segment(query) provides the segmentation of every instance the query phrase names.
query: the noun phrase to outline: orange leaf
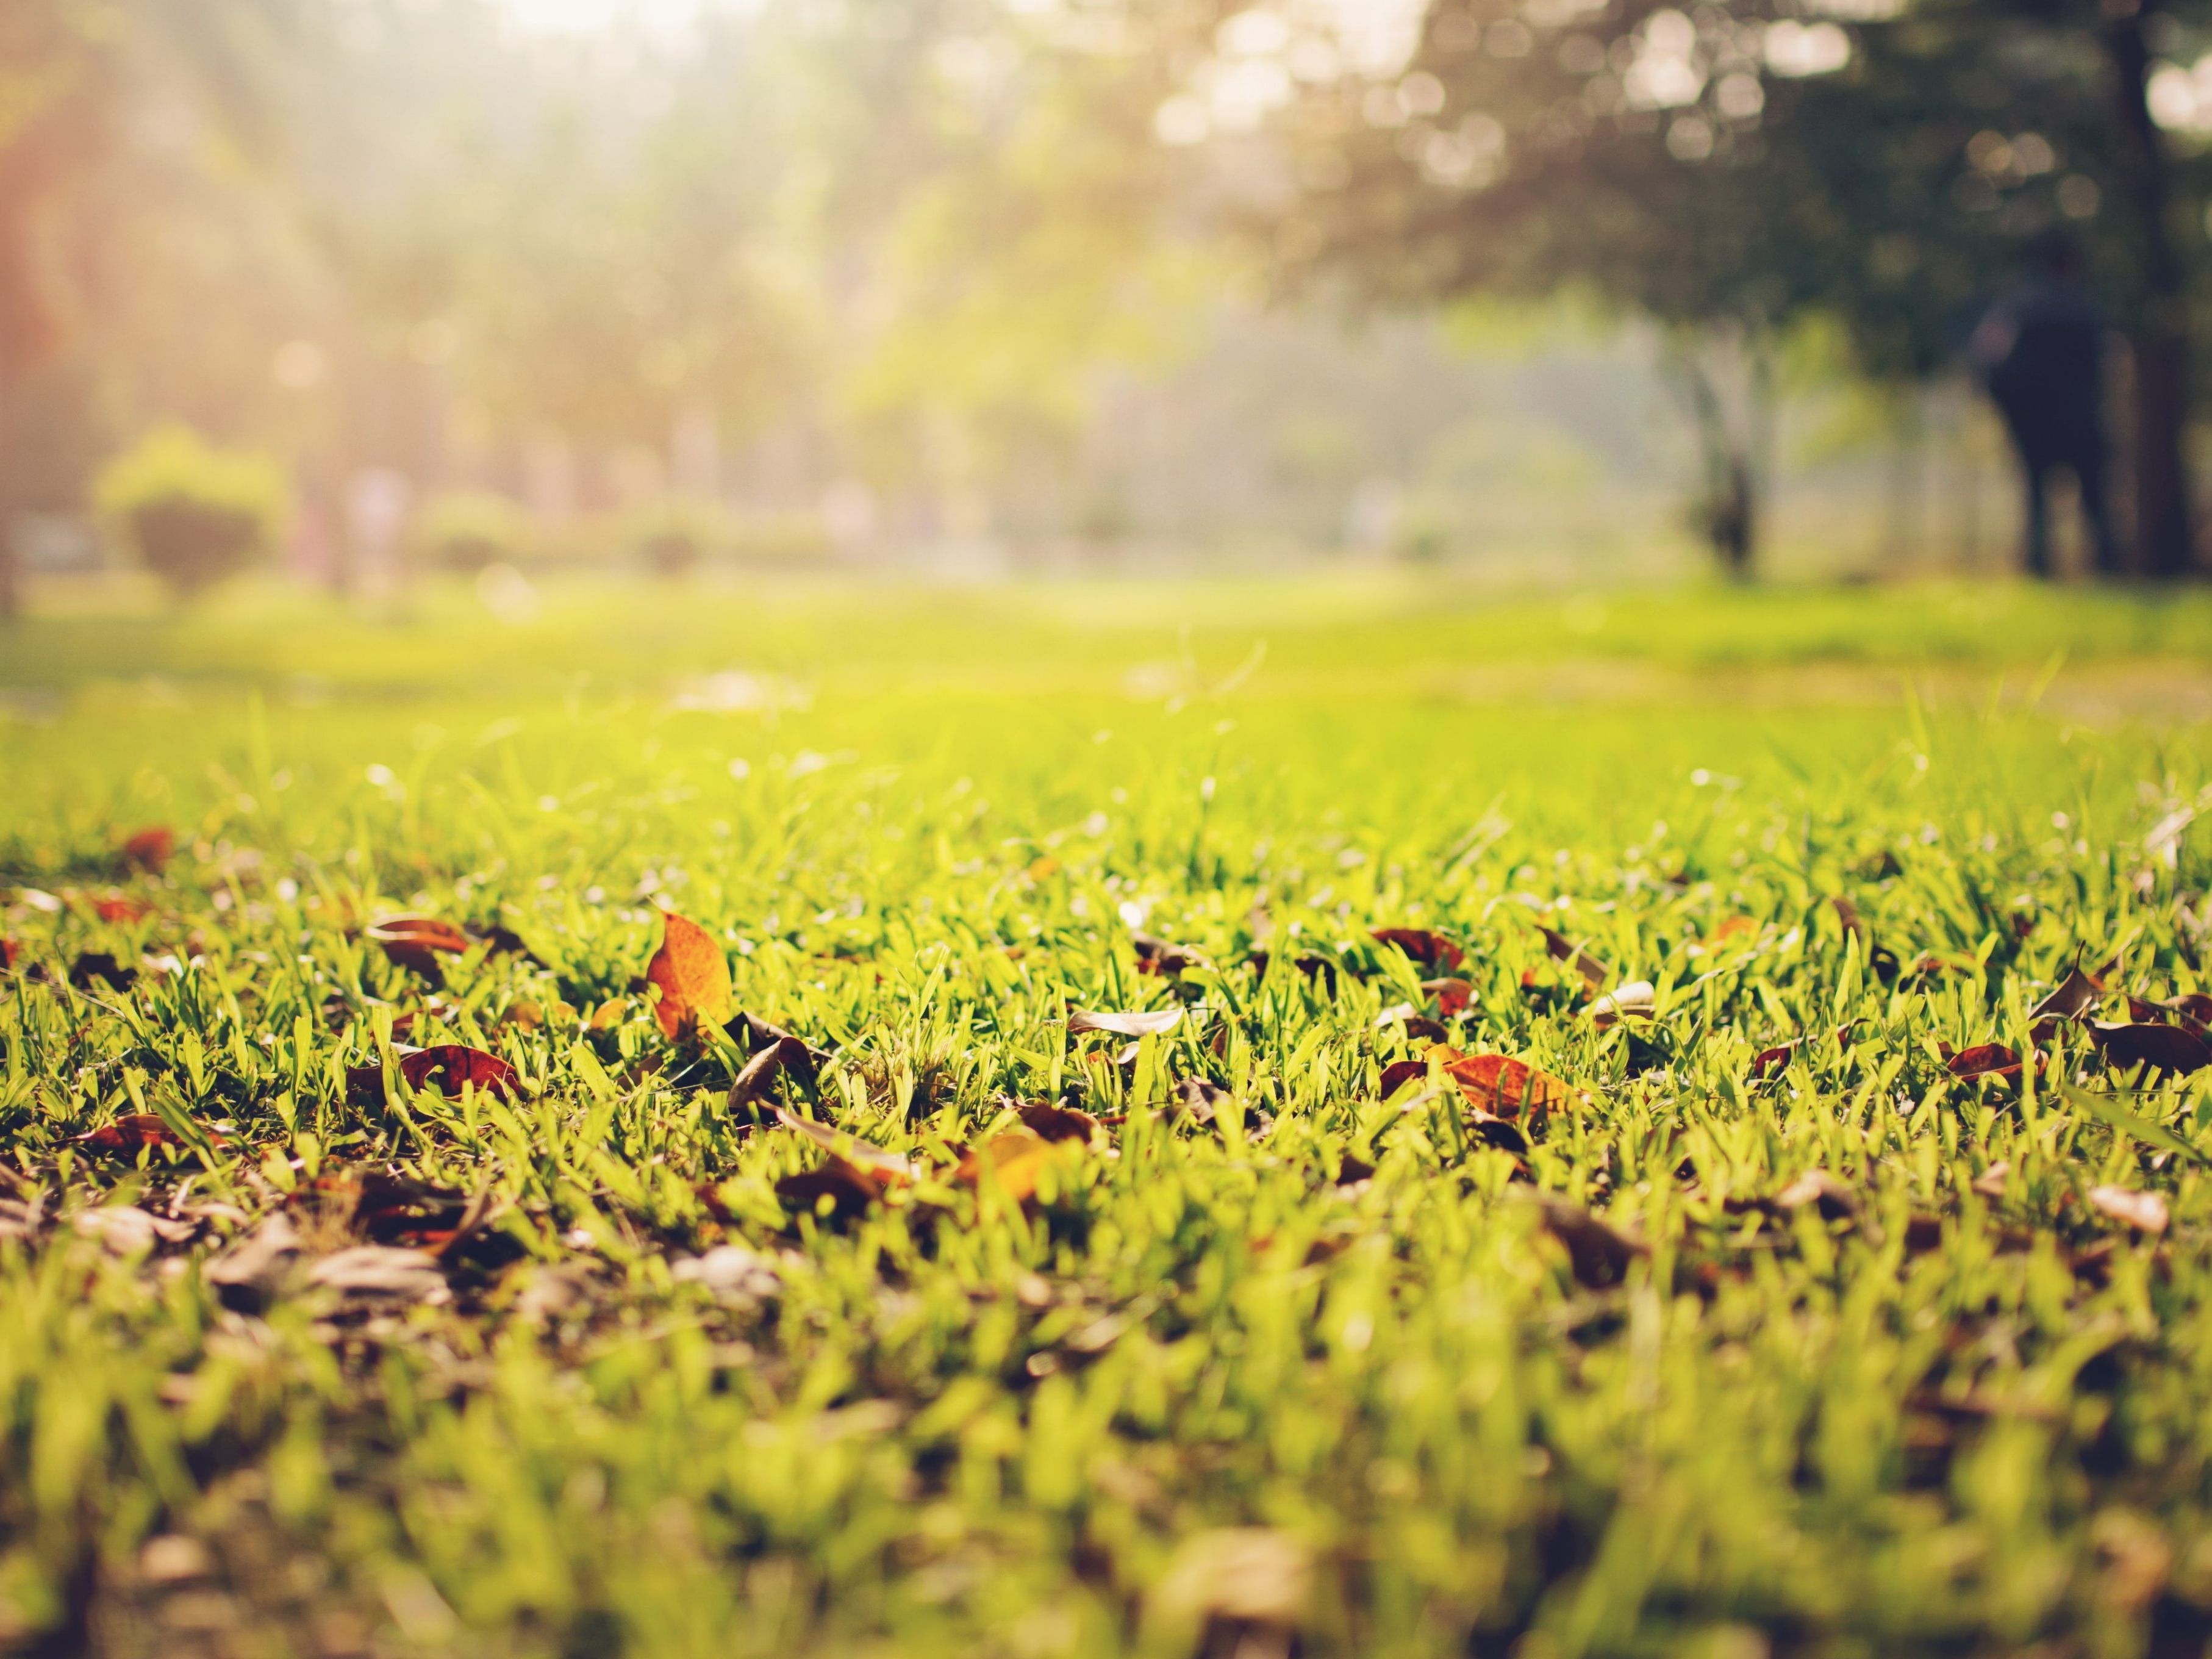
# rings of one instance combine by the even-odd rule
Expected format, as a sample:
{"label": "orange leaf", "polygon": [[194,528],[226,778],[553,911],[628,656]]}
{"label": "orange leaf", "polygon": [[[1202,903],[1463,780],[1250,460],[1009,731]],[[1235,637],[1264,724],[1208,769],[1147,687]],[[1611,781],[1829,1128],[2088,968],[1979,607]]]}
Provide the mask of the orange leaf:
{"label": "orange leaf", "polygon": [[1454,1060],[1445,1067],[1470,1103],[1499,1118],[1540,1117],[1550,1109],[1567,1108],[1575,1100],[1574,1091],[1563,1081],[1523,1060],[1497,1054],[1483,1054]]}
{"label": "orange leaf", "polygon": [[654,1013],[665,1034],[672,1041],[696,1032],[702,1024],[721,1024],[731,1017],[735,1005],[726,960],[718,942],[706,929],[671,910],[664,913],[664,939],[647,966],[646,978],[661,992]]}
{"label": "orange leaf", "polygon": [[969,1152],[953,1172],[952,1180],[982,1193],[988,1185],[1006,1198],[1024,1203],[1035,1197],[1041,1176],[1056,1158],[1064,1161],[1078,1154],[1063,1150],[1065,1143],[1052,1142],[1025,1127],[997,1136]]}

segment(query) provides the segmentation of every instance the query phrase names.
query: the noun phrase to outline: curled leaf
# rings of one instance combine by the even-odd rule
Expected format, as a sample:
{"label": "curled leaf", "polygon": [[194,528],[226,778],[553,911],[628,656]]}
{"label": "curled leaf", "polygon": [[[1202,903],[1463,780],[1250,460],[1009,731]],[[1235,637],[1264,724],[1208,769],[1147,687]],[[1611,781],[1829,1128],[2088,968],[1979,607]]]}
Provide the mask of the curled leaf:
{"label": "curled leaf", "polygon": [[1553,959],[1566,964],[1578,973],[1593,989],[1601,987],[1611,975],[1611,969],[1600,960],[1559,933],[1547,926],[1538,924],[1540,932],[1544,937],[1548,952]]}
{"label": "curled leaf", "polygon": [[1183,1010],[1179,1006],[1160,1010],[1106,1012],[1076,1010],[1070,1012],[1067,1028],[1071,1033],[1087,1030],[1108,1033],[1133,1038],[1162,1034],[1174,1029],[1182,1018]]}
{"label": "curled leaf", "polygon": [[1753,1080],[1762,1080],[1771,1074],[1784,1069],[1789,1064],[1798,1045],[1797,1039],[1763,1049],[1753,1059],[1751,1070]]}
{"label": "curled leaf", "polygon": [[1593,1002],[1589,1011],[1594,1022],[1601,1027],[1609,1026],[1624,1018],[1650,1018],[1656,1014],[1656,988],[1650,981],[1638,981],[1623,986]]}
{"label": "curled leaf", "polygon": [[732,1017],[733,999],[727,963],[719,942],[706,929],[672,911],[664,912],[664,939],[647,966],[646,979],[661,993],[654,1013],[666,1037],[678,1041],[707,1024],[720,1025]]}
{"label": "curled leaf", "polygon": [[805,1059],[805,1046],[795,1038],[785,1037],[769,1044],[753,1055],[735,1078],[726,1100],[732,1111],[746,1114],[757,1103],[768,1097],[777,1074]]}
{"label": "curled leaf", "polygon": [[1421,989],[1436,1000],[1439,1018],[1449,1019],[1465,1012],[1474,1004],[1474,991],[1471,983],[1464,978],[1445,977],[1422,981]]}
{"label": "curled leaf", "polygon": [[412,914],[396,914],[378,919],[365,928],[363,936],[378,945],[394,964],[436,982],[443,979],[438,956],[464,954],[471,944],[468,935],[457,925],[435,917]]}
{"label": "curled leaf", "polygon": [[2057,988],[2029,1011],[2031,1022],[2048,1018],[2067,1020],[2076,1019],[2097,1006],[2105,990],[2100,981],[2082,971],[2076,963]]}
{"label": "curled leaf", "polygon": [[1990,1078],[2017,1083],[2022,1065],[2017,1054],[2005,1044],[1988,1043],[1973,1046],[1947,1056],[1945,1067],[1955,1079],[1970,1079]]}

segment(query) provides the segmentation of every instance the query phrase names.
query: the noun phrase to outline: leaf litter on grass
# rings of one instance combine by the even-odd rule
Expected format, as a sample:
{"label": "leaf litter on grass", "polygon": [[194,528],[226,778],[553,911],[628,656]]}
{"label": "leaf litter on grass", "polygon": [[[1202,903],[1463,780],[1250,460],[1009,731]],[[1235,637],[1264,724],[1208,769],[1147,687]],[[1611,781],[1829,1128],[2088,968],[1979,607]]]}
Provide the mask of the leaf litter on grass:
{"label": "leaf litter on grass", "polygon": [[[19,1407],[0,1455],[0,1601],[24,1631],[106,1619],[121,1651],[160,1651],[214,1607],[271,1650],[313,1650],[319,1627],[416,1651],[848,1652],[1125,1652],[1463,1653],[1572,1638],[1586,1653],[1662,1650],[1749,1629],[1840,1651],[2021,1645],[2118,1652],[2212,1614],[2190,1562],[2211,1545],[2190,1472],[2212,1448],[2185,1333],[2212,1301],[2204,1222],[2203,854],[2185,835],[2141,871],[1989,823],[1985,792],[1767,779],[1713,799],[1657,767],[1711,732],[1641,739],[1626,787],[1680,825],[1664,860],[1606,844],[1597,818],[1539,795],[1467,859],[1455,809],[1358,765],[1300,769],[1322,734],[1280,726],[1250,757],[1305,783],[1242,819],[1227,785],[1194,836],[1066,828],[1118,787],[1104,762],[1012,738],[988,793],[878,737],[910,769],[761,768],[782,781],[727,805],[726,759],[683,713],[649,767],[605,734],[597,817],[484,828],[472,787],[427,786],[408,848],[354,842],[343,793],[295,796],[283,833],[241,823],[173,845],[149,908],[41,904],[74,856],[32,823],[0,925],[12,948],[0,1011],[9,1158],[0,1165],[0,1375]],[[2063,744],[2035,727],[2007,787],[2081,811]],[[1394,841],[1352,861],[1330,819],[1353,784]],[[692,763],[725,793],[697,808],[662,769]]]}

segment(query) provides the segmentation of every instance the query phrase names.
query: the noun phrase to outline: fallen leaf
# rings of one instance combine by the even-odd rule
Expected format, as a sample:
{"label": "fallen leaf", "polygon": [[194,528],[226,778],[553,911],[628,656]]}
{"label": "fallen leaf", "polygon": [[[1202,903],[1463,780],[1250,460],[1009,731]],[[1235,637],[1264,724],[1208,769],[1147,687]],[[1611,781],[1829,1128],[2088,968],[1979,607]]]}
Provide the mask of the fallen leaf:
{"label": "fallen leaf", "polygon": [[94,911],[100,920],[112,923],[126,923],[140,920],[153,913],[154,906],[143,899],[125,895],[112,894],[94,902]]}
{"label": "fallen leaf", "polygon": [[1428,1061],[1424,1059],[1408,1059],[1392,1062],[1382,1069],[1379,1083],[1379,1098],[1387,1101],[1408,1085],[1426,1077],[1429,1068]]}
{"label": "fallen leaf", "polygon": [[1046,1141],[1091,1143],[1101,1126],[1094,1115],[1074,1108],[1047,1103],[1021,1103],[1015,1107],[1023,1125]]}
{"label": "fallen leaf", "polygon": [[1770,1202],[1775,1209],[1789,1212],[1809,1204],[1816,1204],[1824,1218],[1832,1220],[1857,1216],[1862,1206],[1858,1193],[1827,1170],[1815,1169],[1807,1171],[1776,1194]]}
{"label": "fallen leaf", "polygon": [[786,1037],[769,1044],[756,1054],[738,1073],[729,1092],[726,1103],[732,1113],[750,1113],[757,1103],[769,1097],[775,1077],[805,1054],[804,1046],[794,1038]]}
{"label": "fallen leaf", "polygon": [[775,1115],[781,1124],[816,1144],[880,1189],[909,1182],[920,1172],[912,1160],[860,1139],[844,1131],[800,1116],[787,1108],[777,1107]]}
{"label": "fallen leaf", "polygon": [[2157,1023],[2117,1024],[2093,1023],[2089,1028],[2093,1040],[2106,1066],[2124,1072],[2147,1066],[2156,1070],[2177,1075],[2189,1073],[2212,1063],[2212,1046],[2202,1036],[2182,1027]]}
{"label": "fallen leaf", "polygon": [[1355,1185],[1372,1178],[1376,1173],[1375,1165],[1354,1155],[1346,1154],[1340,1158],[1334,1182],[1341,1186]]}
{"label": "fallen leaf", "polygon": [[[399,1073],[410,1089],[422,1090],[434,1075],[440,1079],[440,1090],[449,1097],[458,1097],[471,1085],[478,1091],[509,1097],[519,1092],[520,1079],[510,1065],[501,1057],[466,1045],[447,1043],[417,1048],[394,1046]],[[383,1097],[381,1064],[371,1063],[347,1068],[349,1100],[360,1104],[380,1104]]]}
{"label": "fallen leaf", "polygon": [[135,1255],[151,1249],[157,1243],[185,1243],[198,1231],[195,1224],[166,1219],[133,1205],[110,1205],[79,1212],[70,1221],[78,1234],[94,1238],[118,1254]]}
{"label": "fallen leaf", "polygon": [[78,989],[89,990],[97,983],[104,983],[116,990],[127,989],[137,977],[137,969],[122,963],[112,952],[81,952],[69,969],[68,981]]}
{"label": "fallen leaf", "polygon": [[1565,963],[1579,974],[1592,988],[1601,988],[1611,975],[1611,969],[1596,957],[1576,945],[1565,936],[1547,926],[1538,924],[1539,930],[1544,937],[1548,952],[1553,959]]}
{"label": "fallen leaf", "polygon": [[842,1221],[866,1212],[880,1197],[882,1188],[857,1167],[833,1156],[823,1167],[780,1178],[775,1188],[779,1204],[792,1214],[819,1214],[823,1200],[830,1200],[830,1218]]}
{"label": "fallen leaf", "polygon": [[1305,1622],[1313,1600],[1315,1575],[1311,1548],[1286,1531],[1252,1527],[1198,1531],[1183,1538],[1146,1601],[1146,1645],[1164,1651],[1287,1653],[1296,1650],[1289,1636]]}
{"label": "fallen leaf", "polygon": [[1148,934],[1138,933],[1132,935],[1138,971],[1143,975],[1156,976],[1173,976],[1204,964],[1204,959],[1198,953]]}
{"label": "fallen leaf", "polygon": [[2104,987],[2095,979],[2081,971],[2077,963],[2062,982],[2028,1012],[2031,1022],[2047,1018],[2075,1020],[2096,1006],[2103,995]]}
{"label": "fallen leaf", "polygon": [[1433,971],[1448,975],[1463,963],[1466,956],[1462,945],[1434,931],[1398,927],[1372,929],[1372,938],[1379,944],[1397,948],[1411,960]]}
{"label": "fallen leaf", "polygon": [[1971,1184],[1971,1190],[1984,1197],[1994,1200],[2003,1196],[2008,1186],[2011,1171],[2010,1160],[2005,1159],[1993,1162],[1982,1175],[1975,1178]]}
{"label": "fallen leaf", "polygon": [[2021,1067],[2020,1058],[2010,1048],[1996,1042],[1976,1045],[1947,1056],[1945,1067],[1955,1079],[1972,1079],[1990,1077],[2017,1083]]}
{"label": "fallen leaf", "polygon": [[661,992],[654,1013],[665,1036],[678,1041],[708,1022],[720,1025],[732,1016],[733,998],[727,963],[719,942],[705,929],[673,911],[664,912],[664,939],[647,966],[646,978]]}
{"label": "fallen leaf", "polygon": [[741,1014],[726,1024],[725,1030],[741,1042],[748,1054],[756,1054],[766,1048],[788,1042],[797,1047],[785,1051],[783,1063],[808,1088],[817,1085],[821,1068],[830,1061],[829,1054],[805,1042],[793,1033],[763,1018],[749,1014]]}
{"label": "fallen leaf", "polygon": [[436,1255],[426,1250],[367,1243],[342,1249],[316,1261],[306,1274],[308,1284],[334,1289],[344,1295],[420,1301],[448,1292]]}
{"label": "fallen leaf", "polygon": [[1422,981],[1421,988],[1424,993],[1436,1000],[1439,1017],[1449,1020],[1465,1012],[1474,1003],[1472,983],[1464,978],[1445,977]]}
{"label": "fallen leaf", "polygon": [[459,926],[432,916],[410,914],[396,914],[374,920],[364,931],[364,937],[377,944],[393,963],[433,981],[442,981],[442,971],[437,959],[441,954],[457,955],[465,952],[472,941]]}
{"label": "fallen leaf", "polygon": [[1565,1108],[1574,1103],[1575,1093],[1565,1082],[1523,1060],[1494,1054],[1455,1059],[1445,1068],[1468,1101],[1480,1109],[1501,1119],[1539,1118],[1551,1109]]}
{"label": "fallen leaf", "polygon": [[15,939],[0,937],[0,970],[13,970],[22,956],[22,947]]}
{"label": "fallen leaf", "polygon": [[951,1180],[981,1193],[988,1182],[1000,1196],[1024,1203],[1036,1196],[1041,1177],[1056,1162],[1063,1164],[1079,1152],[1068,1143],[1051,1141],[1025,1127],[994,1137],[981,1146],[969,1150],[952,1173]]}
{"label": "fallen leaf", "polygon": [[1133,1038],[1163,1034],[1175,1028],[1182,1018],[1183,1010],[1180,1006],[1160,1010],[1115,1012],[1070,1011],[1067,1027],[1071,1034],[1085,1030],[1109,1033]]}
{"label": "fallen leaf", "polygon": [[1752,1075],[1754,1080],[1762,1080],[1771,1073],[1780,1071],[1788,1066],[1798,1045],[1796,1039],[1761,1050],[1755,1057],[1752,1065]]}
{"label": "fallen leaf", "polygon": [[2104,1215],[2151,1235],[2164,1234],[2169,1224],[2169,1210],[2165,1199],[2158,1194],[2143,1192],[2116,1185],[2104,1184],[2091,1188],[2087,1194],[2089,1203]]}
{"label": "fallen leaf", "polygon": [[[189,1144],[161,1116],[149,1113],[125,1115],[110,1123],[76,1138],[76,1143],[100,1152],[132,1157],[149,1146],[185,1147]],[[225,1137],[210,1127],[204,1131],[210,1143],[219,1147],[228,1144]]]}
{"label": "fallen leaf", "polygon": [[1656,1013],[1656,988],[1650,981],[1638,981],[1622,986],[1593,1003],[1589,1011],[1593,1021],[1601,1027],[1609,1026],[1623,1018],[1651,1018]]}
{"label": "fallen leaf", "polygon": [[1603,1289],[1620,1283],[1633,1260],[1648,1254],[1647,1246],[1577,1205],[1553,1193],[1533,1194],[1546,1230],[1566,1249],[1573,1277],[1587,1289]]}
{"label": "fallen leaf", "polygon": [[119,850],[123,861],[130,866],[152,873],[160,873],[174,852],[175,834],[167,825],[154,825],[141,829],[125,838]]}

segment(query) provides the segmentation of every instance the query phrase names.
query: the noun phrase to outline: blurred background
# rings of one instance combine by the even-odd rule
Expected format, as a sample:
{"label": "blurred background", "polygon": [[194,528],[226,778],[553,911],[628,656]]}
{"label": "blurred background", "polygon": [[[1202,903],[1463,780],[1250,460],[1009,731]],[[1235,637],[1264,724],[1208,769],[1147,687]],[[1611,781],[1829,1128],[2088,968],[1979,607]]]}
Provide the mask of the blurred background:
{"label": "blurred background", "polygon": [[[0,9],[0,607],[35,609],[110,589],[185,598],[246,567],[369,599],[435,572],[466,577],[492,611],[526,611],[563,572],[689,580],[731,570],[890,570],[916,578],[1427,567],[1503,584],[1997,572],[2019,566],[2023,510],[2004,432],[1969,366],[1971,338],[2054,228],[2069,233],[2112,349],[2101,359],[2121,575],[2172,579],[2199,566],[2193,361],[2206,301],[2212,8],[2118,0],[1768,0],[1659,6],[1625,0],[8,0]],[[2090,556],[2062,514],[2057,570],[2081,572]]]}

